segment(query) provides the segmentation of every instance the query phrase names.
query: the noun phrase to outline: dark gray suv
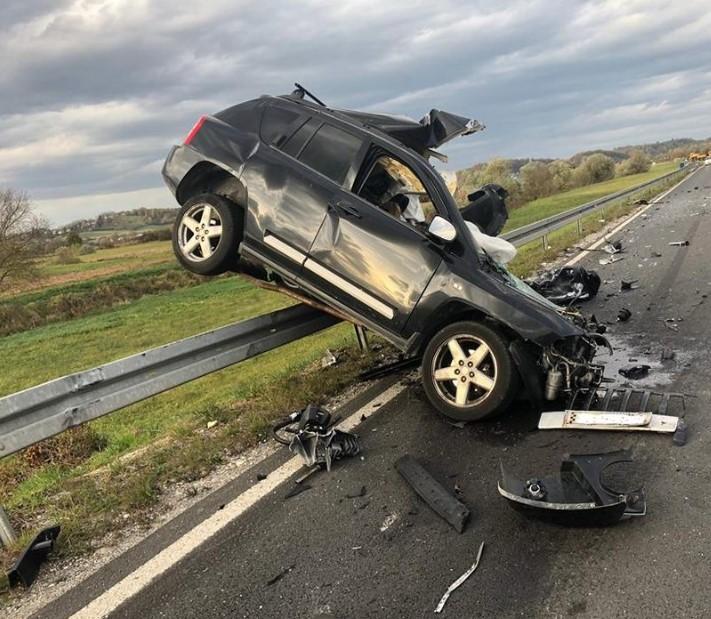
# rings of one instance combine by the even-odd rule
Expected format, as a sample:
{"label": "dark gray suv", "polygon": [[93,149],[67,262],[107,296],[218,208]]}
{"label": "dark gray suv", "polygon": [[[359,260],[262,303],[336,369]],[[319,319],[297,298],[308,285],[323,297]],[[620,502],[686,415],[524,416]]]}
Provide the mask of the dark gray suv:
{"label": "dark gray suv", "polygon": [[173,243],[177,259],[188,271],[208,275],[234,269],[257,276],[290,293],[377,333],[411,356],[421,356],[423,386],[432,404],[447,417],[464,420],[480,419],[502,411],[519,392],[539,403],[600,385],[602,368],[592,362],[599,336],[587,331],[582,317],[554,306],[522,283],[478,246],[463,217],[468,213],[476,215],[477,208],[459,209],[440,174],[427,161],[442,156],[435,149],[452,138],[481,129],[477,122],[434,109],[419,122],[405,118],[329,108],[317,100],[309,102],[300,88],[289,96],[264,96],[199,119],[182,145],[172,148],[163,169],[163,177],[181,206],[174,228]]}

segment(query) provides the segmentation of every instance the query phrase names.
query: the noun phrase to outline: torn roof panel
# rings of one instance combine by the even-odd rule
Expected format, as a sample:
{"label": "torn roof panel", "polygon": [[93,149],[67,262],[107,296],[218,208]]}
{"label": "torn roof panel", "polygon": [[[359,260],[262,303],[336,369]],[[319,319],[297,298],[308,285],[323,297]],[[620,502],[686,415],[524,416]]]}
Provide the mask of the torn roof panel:
{"label": "torn roof panel", "polygon": [[404,117],[347,110],[334,110],[337,114],[342,115],[363,125],[379,130],[409,147],[420,152],[438,147],[456,137],[473,133],[485,129],[478,121],[435,109],[433,109],[418,122]]}

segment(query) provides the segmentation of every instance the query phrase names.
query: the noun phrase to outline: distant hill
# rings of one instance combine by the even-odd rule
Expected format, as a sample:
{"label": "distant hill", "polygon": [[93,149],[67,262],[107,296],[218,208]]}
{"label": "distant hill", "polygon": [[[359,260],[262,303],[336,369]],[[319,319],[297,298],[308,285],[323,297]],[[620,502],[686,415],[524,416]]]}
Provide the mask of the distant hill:
{"label": "distant hill", "polygon": [[172,225],[176,216],[177,208],[137,208],[137,209],[104,213],[92,219],[79,220],[60,228],[59,232],[63,234],[71,232],[83,233],[90,232],[137,231],[148,228]]}

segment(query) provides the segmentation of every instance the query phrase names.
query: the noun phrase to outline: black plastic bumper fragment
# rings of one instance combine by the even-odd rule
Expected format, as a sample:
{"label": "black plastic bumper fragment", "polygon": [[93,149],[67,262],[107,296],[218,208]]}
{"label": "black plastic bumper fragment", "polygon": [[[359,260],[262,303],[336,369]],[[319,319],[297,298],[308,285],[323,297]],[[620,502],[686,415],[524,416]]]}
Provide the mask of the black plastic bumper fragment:
{"label": "black plastic bumper fragment", "polygon": [[26,587],[31,586],[38,574],[41,564],[52,550],[55,542],[60,532],[60,526],[54,526],[43,529],[26,548],[7,574],[10,586],[15,587],[20,584]]}
{"label": "black plastic bumper fragment", "polygon": [[514,509],[533,517],[568,526],[607,526],[615,523],[624,517],[646,515],[646,503],[641,487],[631,487],[630,479],[614,479],[613,466],[633,462],[629,450],[621,450],[610,453],[568,456],[562,461],[560,473],[543,478],[521,481],[509,475],[501,464],[502,479],[499,483],[499,491]]}
{"label": "black plastic bumper fragment", "polygon": [[412,456],[406,455],[396,461],[395,468],[405,480],[428,505],[434,511],[455,528],[461,534],[470,515],[469,509],[454,496],[450,493],[420,464]]}

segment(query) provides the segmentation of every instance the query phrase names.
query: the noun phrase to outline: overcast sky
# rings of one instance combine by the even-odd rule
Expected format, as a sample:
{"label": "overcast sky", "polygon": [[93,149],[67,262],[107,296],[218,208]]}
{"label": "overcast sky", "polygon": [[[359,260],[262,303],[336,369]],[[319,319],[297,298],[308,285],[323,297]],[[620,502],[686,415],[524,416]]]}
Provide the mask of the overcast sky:
{"label": "overcast sky", "polygon": [[708,0],[664,1],[459,1],[353,2],[346,0],[259,2],[232,0],[4,0],[0,28],[0,184],[25,189],[55,224],[113,209],[173,205],[172,198],[161,182],[160,167],[169,147],[182,139],[198,116],[262,94],[286,94],[298,80],[331,105],[403,114],[419,118],[433,106],[481,120],[487,131],[455,141],[445,149],[453,170],[495,156],[568,156],[579,150],[684,137],[711,136],[711,7]]}

